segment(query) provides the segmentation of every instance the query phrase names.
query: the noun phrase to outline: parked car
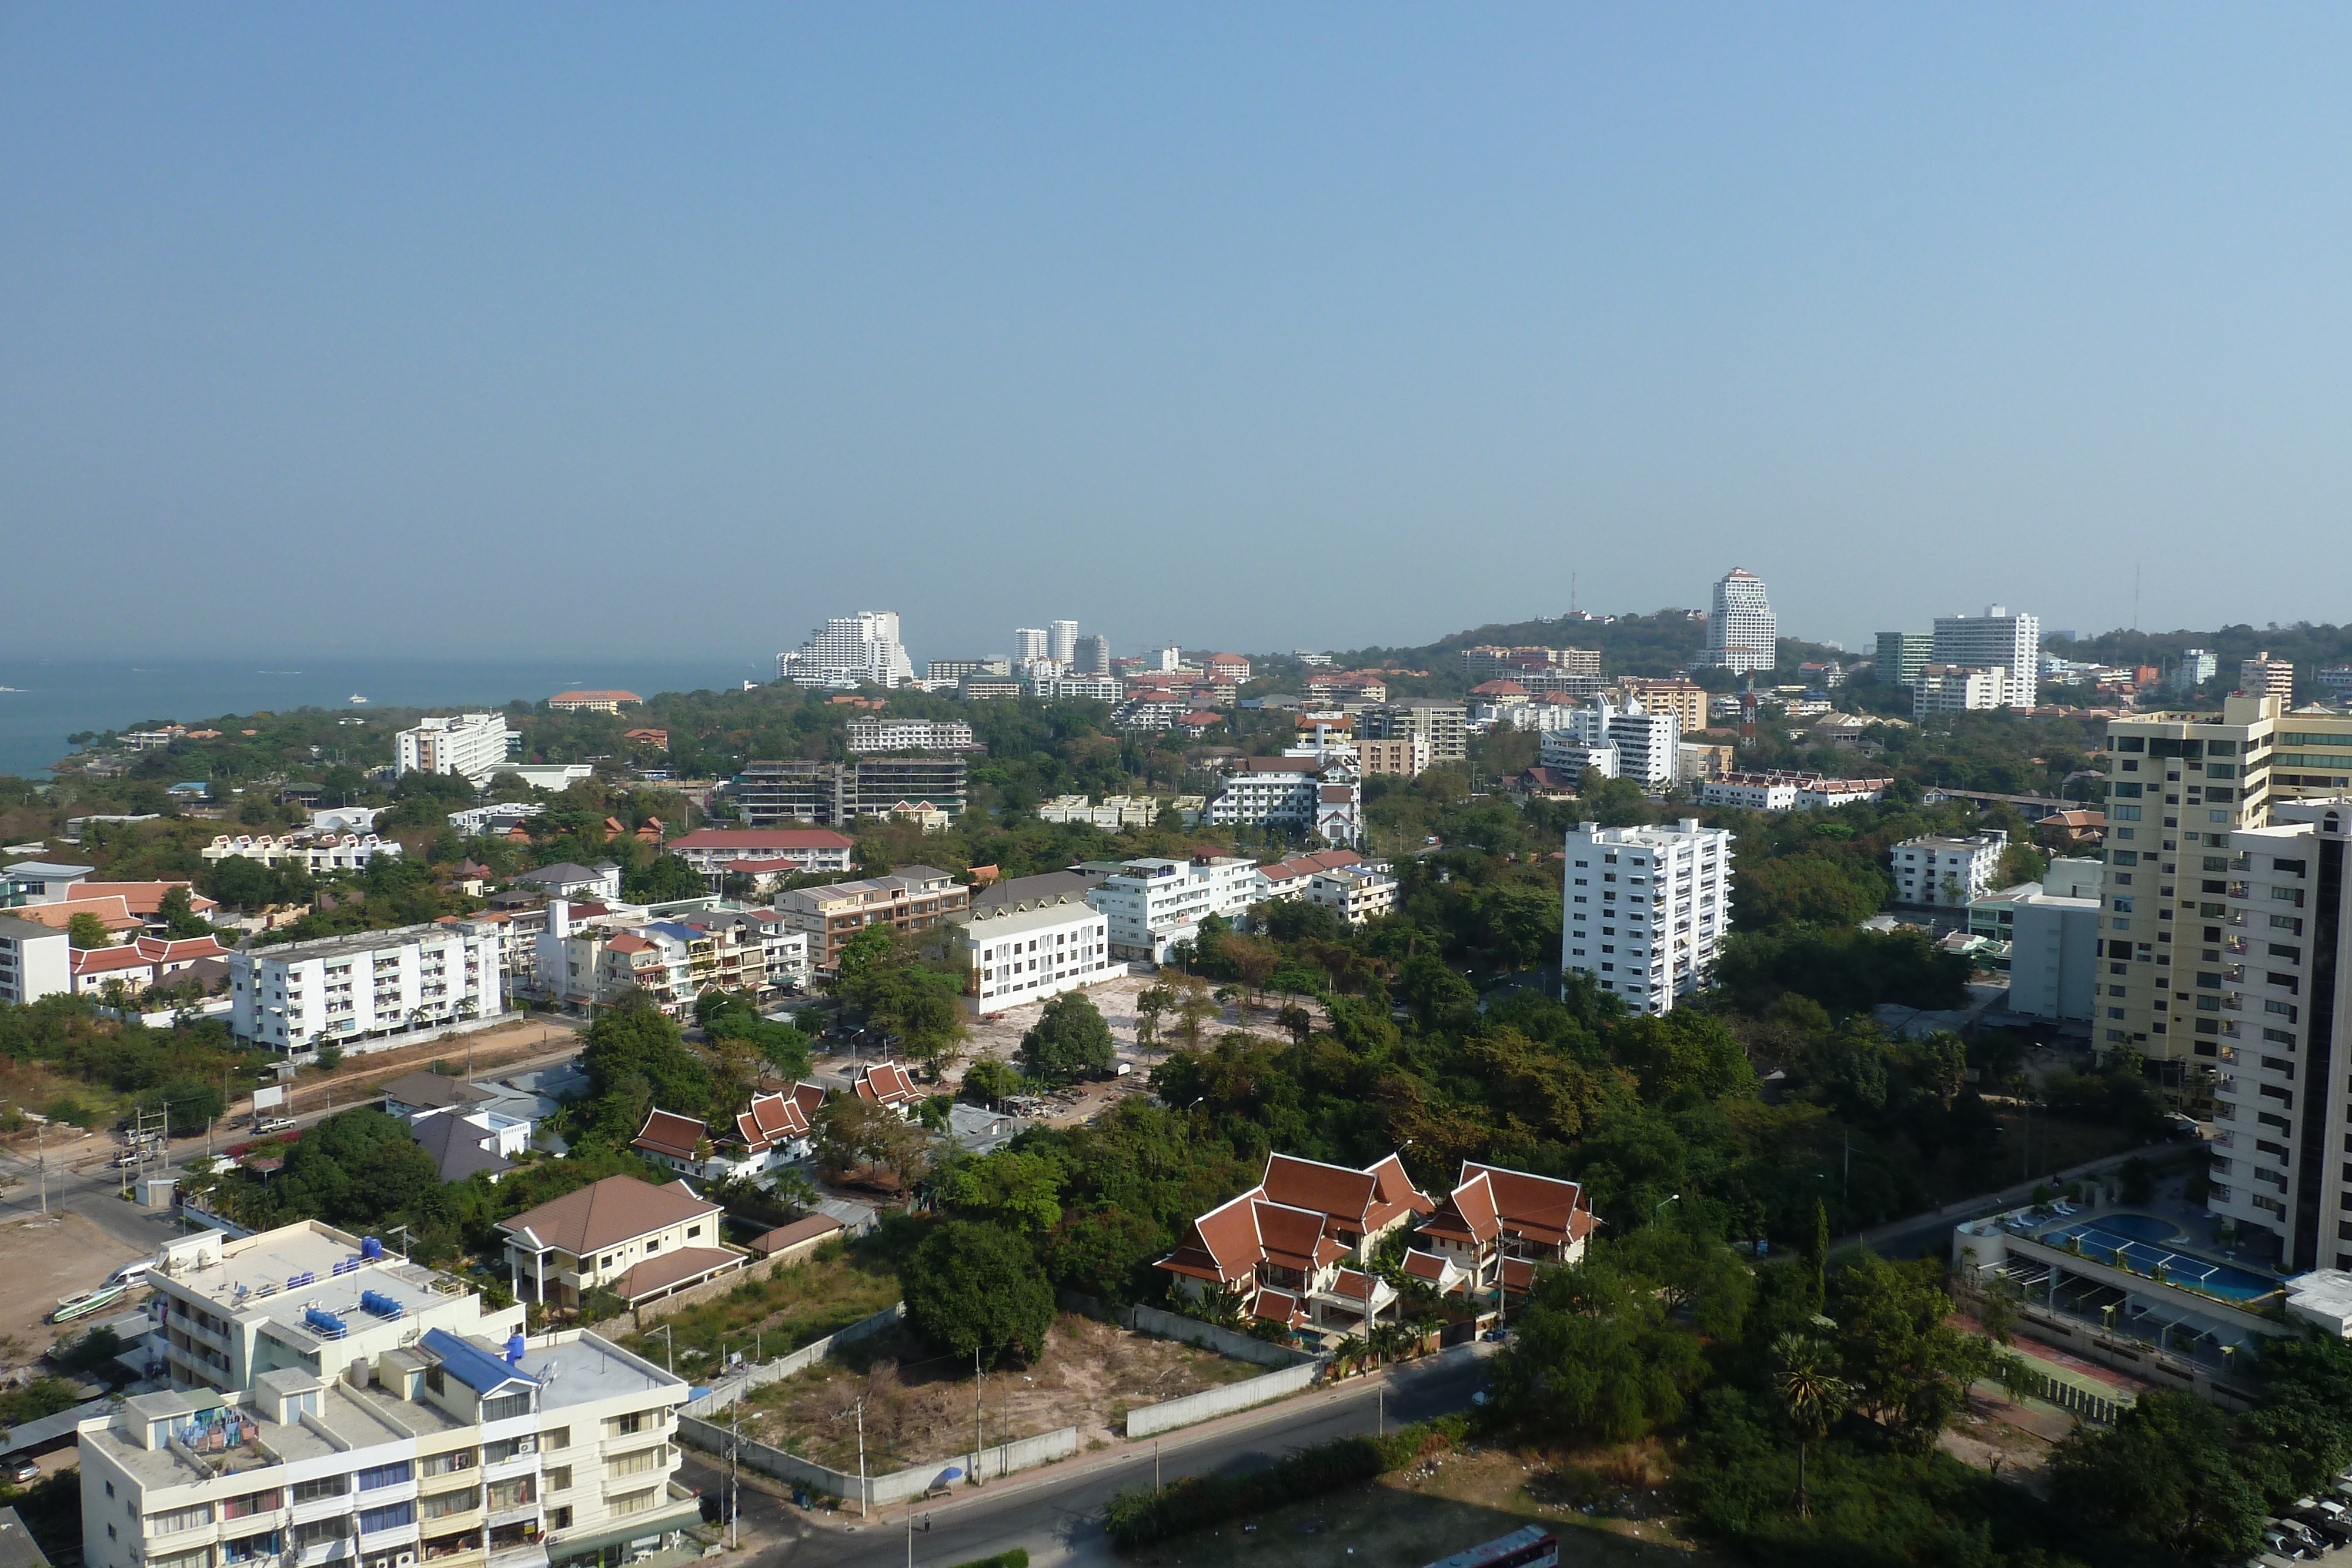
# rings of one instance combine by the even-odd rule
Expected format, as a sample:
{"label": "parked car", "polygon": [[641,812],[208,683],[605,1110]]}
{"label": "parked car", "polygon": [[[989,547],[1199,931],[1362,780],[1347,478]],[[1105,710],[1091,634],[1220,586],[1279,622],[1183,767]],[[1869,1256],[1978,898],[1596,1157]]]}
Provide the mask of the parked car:
{"label": "parked car", "polygon": [[267,1135],[295,1130],[297,1124],[293,1117],[278,1116],[257,1122],[253,1129],[255,1136]]}
{"label": "parked car", "polygon": [[146,1283],[145,1276],[152,1267],[152,1260],[139,1259],[126,1263],[114,1271],[110,1277],[109,1283],[129,1286]]}
{"label": "parked car", "polygon": [[31,1458],[21,1456],[8,1461],[8,1475],[11,1481],[20,1485],[37,1481],[40,1479],[41,1472],[37,1461]]}
{"label": "parked car", "polygon": [[2305,1536],[2285,1532],[2282,1522],[2273,1521],[2264,1528],[2263,1547],[2269,1552],[2280,1556],[2294,1559],[2303,1559],[2317,1554]]}

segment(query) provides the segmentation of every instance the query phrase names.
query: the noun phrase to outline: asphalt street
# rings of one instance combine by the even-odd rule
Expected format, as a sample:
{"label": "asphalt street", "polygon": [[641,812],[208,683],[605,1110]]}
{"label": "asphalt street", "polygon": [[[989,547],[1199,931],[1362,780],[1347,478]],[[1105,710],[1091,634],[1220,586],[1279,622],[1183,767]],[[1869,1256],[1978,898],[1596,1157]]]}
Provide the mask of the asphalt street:
{"label": "asphalt street", "polygon": [[[1153,1484],[1154,1450],[1149,1439],[990,1484],[985,1490],[960,1489],[947,1499],[914,1508],[913,1562],[951,1565],[1023,1546],[1037,1564],[1109,1560],[1111,1549],[1097,1521],[1103,1506],[1118,1490]],[[1160,1438],[1159,1467],[1163,1480],[1193,1474],[1238,1473],[1266,1467],[1291,1450],[1374,1429],[1383,1414],[1390,1427],[1464,1408],[1487,1376],[1483,1355],[1464,1349],[1331,1389]],[[867,1522],[798,1508],[786,1500],[746,1487],[742,1491],[742,1525],[766,1542],[757,1560],[768,1565],[901,1564],[908,1561],[906,1505],[878,1509]],[[725,1464],[712,1456],[688,1449],[680,1479],[709,1496],[725,1492]]]}

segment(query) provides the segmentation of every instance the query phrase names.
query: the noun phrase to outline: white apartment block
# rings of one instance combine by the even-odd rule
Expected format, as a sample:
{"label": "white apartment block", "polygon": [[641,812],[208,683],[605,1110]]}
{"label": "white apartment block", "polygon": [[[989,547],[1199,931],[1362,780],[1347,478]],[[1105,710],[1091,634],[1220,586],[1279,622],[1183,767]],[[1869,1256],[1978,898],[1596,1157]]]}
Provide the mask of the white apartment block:
{"label": "white apartment block", "polygon": [[1731,833],[1686,817],[1675,827],[1602,828],[1588,821],[1567,832],[1562,969],[1590,978],[1601,989],[1620,996],[1636,1011],[1659,1015],[1671,1010],[1676,998],[1706,985],[1730,925]]}
{"label": "white apartment block", "polygon": [[1041,700],[1094,700],[1116,705],[1123,700],[1125,694],[1124,683],[1109,675],[1091,676],[1063,674],[1041,674],[1033,676],[1028,683],[1030,693]]}
{"label": "white apartment block", "polygon": [[[430,1562],[452,1568],[584,1568],[673,1544],[699,1516],[698,1500],[677,1483],[676,1414],[690,1394],[684,1382],[600,1337],[575,1330],[524,1339],[520,1305],[491,1312],[468,1285],[312,1221],[235,1241],[210,1232],[165,1244],[152,1272],[174,1388],[135,1396],[77,1427],[86,1562],[91,1568],[399,1567]],[[230,1345],[242,1349],[233,1374],[221,1364]]]}
{"label": "white apartment block", "polygon": [[830,618],[798,652],[779,655],[779,678],[805,685],[874,684],[891,688],[913,679],[912,666],[901,643],[898,616],[896,612],[859,612],[851,616]]}
{"label": "white apartment block", "polygon": [[666,852],[685,861],[696,873],[706,875],[756,867],[768,873],[792,874],[850,871],[856,845],[853,838],[827,829],[777,828],[748,829],[701,829],[672,840],[665,846]]}
{"label": "white apartment block", "polygon": [[1142,700],[1130,702],[1114,715],[1114,724],[1117,728],[1128,733],[1158,732],[1171,729],[1181,716],[1190,710],[1190,704],[1173,701]]}
{"label": "white apartment block", "polygon": [[314,875],[335,871],[363,871],[376,856],[396,856],[404,852],[399,841],[383,839],[372,834],[335,833],[270,835],[217,835],[200,853],[204,860],[215,862],[229,858],[251,859],[274,866],[281,862],[300,865]]}
{"label": "white apartment block", "polygon": [[1843,779],[1795,772],[1768,771],[1725,774],[1721,779],[1706,780],[1700,788],[1699,800],[1705,805],[1777,812],[1801,810],[1822,810],[1880,800],[1892,782],[1890,779]]}
{"label": "white apartment block", "polygon": [[505,1010],[500,978],[501,933],[495,924],[460,919],[264,947],[229,954],[232,1031],[239,1038],[289,1055],[304,1055],[329,1040],[349,1052],[388,1050],[469,1019],[494,1017]]}
{"label": "white apartment block", "polygon": [[968,750],[979,748],[970,724],[962,721],[869,717],[851,720],[846,727],[846,750],[852,754],[936,750]]}
{"label": "white apartment block", "polygon": [[1056,620],[1048,623],[1045,656],[1066,666],[1075,662],[1078,639],[1078,622],[1074,620]]}
{"label": "white apartment block", "polygon": [[1742,569],[1735,569],[1715,583],[1703,664],[1739,672],[1771,671],[1777,666],[1777,619],[1769,605],[1764,581]]}
{"label": "white apartment block", "polygon": [[1082,676],[1108,676],[1113,674],[1109,641],[1098,633],[1075,637],[1072,654],[1068,662],[1071,674]]}
{"label": "white apartment block", "polygon": [[1217,825],[1274,826],[1301,832],[1319,832],[1330,842],[1349,845],[1360,841],[1360,783],[1352,768],[1312,756],[1241,758],[1209,808],[1209,822]]}
{"label": "white apartment block", "polygon": [[1013,633],[1011,662],[1014,667],[1050,658],[1050,634],[1045,628],[1015,628]]}
{"label": "white apartment block", "polygon": [[2249,697],[2276,697],[2292,704],[2294,665],[2290,662],[2273,659],[2265,649],[2253,658],[2241,662],[2239,695]]}
{"label": "white apartment block", "polygon": [[1936,664],[1926,666],[1913,682],[1914,721],[1925,720],[1935,714],[1999,709],[2013,706],[2008,672],[2000,666],[1979,667]]}
{"label": "white apartment block", "polygon": [[1361,925],[1395,910],[1400,884],[1398,879],[1385,871],[1364,865],[1348,865],[1313,873],[1307,879],[1304,901],[1331,908],[1350,925]]}
{"label": "white apartment block", "polygon": [[1934,622],[1932,664],[2002,670],[2007,675],[2005,706],[2028,709],[2035,705],[2039,668],[2041,629],[2036,615],[2008,612],[2003,605],[1990,605],[1982,616],[1939,616]]}
{"label": "white apartment block", "polygon": [[510,759],[510,747],[520,740],[520,733],[509,729],[502,716],[493,713],[474,713],[453,716],[425,716],[415,727],[397,732],[395,738],[395,771],[403,774],[413,771],[464,776],[478,788]]}
{"label": "white apartment block", "polygon": [[1647,789],[1664,789],[1678,781],[1680,762],[1680,720],[1672,713],[1648,713],[1637,703],[1622,707],[1601,698],[1572,710],[1567,727],[1543,732],[1538,745],[1540,762],[1576,774],[1587,767],[1598,768],[1604,777],[1631,779]]}
{"label": "white apartment block", "polygon": [[1468,732],[1468,712],[1463,704],[1433,699],[1406,699],[1369,708],[1362,715],[1357,730],[1365,739],[1391,739],[1419,736],[1428,740],[1432,764],[1465,761]]}
{"label": "white apartment block", "polygon": [[72,988],[70,943],[66,930],[0,914],[0,1002],[27,1005],[50,995],[68,993]]}
{"label": "white apartment block", "polygon": [[1913,905],[1966,907],[1994,885],[2007,844],[2007,833],[2000,830],[1988,830],[1964,838],[1927,835],[1899,842],[1890,852],[1890,867],[1895,884],[1895,903]]}
{"label": "white apartment block", "polygon": [[1131,861],[1088,890],[1087,902],[1107,917],[1108,944],[1114,958],[1165,962],[1177,944],[1193,939],[1201,921],[1213,915],[1234,920],[1246,915],[1260,883],[1255,862],[1242,857],[1203,856],[1188,861],[1150,858]]}
{"label": "white apartment block", "polygon": [[2211,1019],[2220,1039],[2209,1210],[2274,1235],[2283,1270],[2352,1269],[2352,1172],[2343,1162],[2352,1134],[2352,1103],[2340,1042],[2347,996],[2347,840],[2352,836],[2352,798],[2274,803],[2270,825],[2231,831],[2219,913],[2179,932],[2174,986],[2193,992],[2200,1029]]}
{"label": "white apartment block", "polygon": [[1109,831],[1152,826],[1163,803],[1152,797],[1118,795],[1106,797],[1101,805],[1091,804],[1088,797],[1080,793],[1055,797],[1038,807],[1036,814],[1041,821],[1062,823],[1084,823]]}
{"label": "white apartment block", "polygon": [[963,1005],[973,1015],[987,1015],[1125,976],[1128,964],[1110,956],[1108,917],[1072,892],[1056,901],[1026,907],[1013,905],[974,911],[969,920],[954,926],[950,937],[950,961],[964,973]]}

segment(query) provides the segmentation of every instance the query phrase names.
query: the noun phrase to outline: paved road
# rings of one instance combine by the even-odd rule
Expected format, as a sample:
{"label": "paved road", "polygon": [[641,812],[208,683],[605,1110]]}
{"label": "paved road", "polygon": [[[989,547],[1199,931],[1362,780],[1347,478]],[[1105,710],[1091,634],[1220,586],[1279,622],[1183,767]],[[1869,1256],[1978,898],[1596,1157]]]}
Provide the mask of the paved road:
{"label": "paved road", "polygon": [[[122,1147],[105,1131],[87,1135],[62,1124],[50,1129],[47,1155],[47,1203],[52,1213],[65,1208],[89,1218],[109,1236],[139,1251],[152,1253],[160,1243],[182,1232],[170,1219],[121,1198],[123,1174],[110,1163]],[[0,1177],[10,1183],[0,1199],[0,1225],[12,1224],[40,1214],[41,1185],[33,1146],[26,1145],[0,1155]],[[561,1037],[560,1051],[494,1069],[499,1077],[549,1066],[575,1058],[582,1047],[576,1033]],[[209,1143],[215,1151],[246,1140],[242,1116],[216,1124]],[[205,1152],[209,1140],[199,1135],[174,1141],[170,1146],[172,1167]],[[354,1102],[295,1115],[297,1125],[308,1126],[362,1103]],[[550,1019],[549,1023],[568,1028],[568,1020]],[[146,1168],[152,1176],[159,1168],[151,1163]]]}
{"label": "paved road", "polygon": [[[913,1558],[919,1563],[958,1563],[1023,1546],[1039,1564],[1109,1560],[1110,1548],[1097,1521],[1103,1504],[1118,1490],[1152,1483],[1155,1458],[1147,1440],[992,1484],[982,1491],[961,1490],[950,1500],[918,1509]],[[1373,1430],[1383,1401],[1390,1427],[1464,1408],[1486,1375],[1483,1355],[1466,1348],[1371,1379],[1355,1379],[1337,1388],[1168,1436],[1160,1441],[1160,1470],[1164,1479],[1198,1473],[1239,1473],[1266,1466],[1294,1448]],[[742,1492],[743,1526],[772,1544],[758,1554],[767,1565],[904,1564],[908,1552],[904,1505],[877,1509],[872,1521],[851,1529],[747,1486]],[[709,1495],[724,1493],[724,1464],[712,1457],[688,1449],[681,1479]]]}

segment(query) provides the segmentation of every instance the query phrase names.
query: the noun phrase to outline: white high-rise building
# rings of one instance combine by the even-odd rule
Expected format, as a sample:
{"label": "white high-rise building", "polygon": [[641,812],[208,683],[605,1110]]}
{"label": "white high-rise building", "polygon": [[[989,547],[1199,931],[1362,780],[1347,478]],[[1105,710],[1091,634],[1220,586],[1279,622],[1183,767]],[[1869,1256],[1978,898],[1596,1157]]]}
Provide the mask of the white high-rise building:
{"label": "white high-rise building", "polygon": [[2275,1235],[2282,1270],[2352,1270],[2352,1169],[2345,1169],[2342,1151],[2352,1147],[2352,1101],[2346,1092],[2345,1025],[2347,977],[2347,839],[2352,839],[2352,797],[2272,801],[2269,825],[2231,831],[2226,866],[2200,886],[2217,890],[2174,933],[2172,988],[2195,995],[2199,1029],[2216,1024],[2219,1042],[2209,1210]]}
{"label": "white high-rise building", "polygon": [[1024,664],[1051,657],[1051,635],[1048,630],[1041,628],[1016,628],[1013,634],[1013,662],[1016,669]]}
{"label": "white high-rise building", "polygon": [[1564,727],[1542,733],[1538,758],[1544,764],[1580,773],[1587,766],[1598,768],[1605,777],[1629,779],[1647,788],[1666,788],[1679,778],[1680,721],[1673,713],[1647,713],[1637,700],[1621,707],[1603,698],[1576,708]]}
{"label": "white high-rise building", "polygon": [[232,952],[229,957],[232,1032],[239,1039],[290,1057],[305,1055],[324,1042],[351,1053],[394,1049],[466,1020],[496,1017],[505,1011],[501,982],[501,934],[495,925],[457,919]]}
{"label": "white high-rise building", "polygon": [[2005,705],[2018,709],[2034,706],[2039,669],[2040,629],[2037,616],[2024,613],[2010,614],[2002,605],[1990,605],[1983,615],[1937,617],[1934,626],[1932,663],[1944,665],[2001,669],[2007,673]]}
{"label": "white high-rise building", "polygon": [[1590,977],[1603,990],[1619,995],[1636,1011],[1658,1015],[1672,1010],[1675,998],[1706,985],[1730,923],[1731,833],[1689,818],[1674,827],[1603,828],[1587,821],[1566,833],[1562,971]]}
{"label": "white high-rise building", "polygon": [[1764,582],[1755,575],[1737,567],[1715,584],[1704,664],[1738,672],[1771,671],[1777,666],[1777,619],[1769,605]]}
{"label": "white high-rise building", "polygon": [[798,652],[779,656],[779,678],[808,685],[874,684],[891,688],[913,679],[912,666],[900,640],[899,620],[896,612],[859,612],[851,616],[830,618]]}
{"label": "white high-rise building", "polygon": [[1107,677],[1112,674],[1110,648],[1108,638],[1097,633],[1075,638],[1073,654],[1069,662],[1071,674],[1080,676]]}
{"label": "white high-rise building", "polygon": [[1075,662],[1078,637],[1078,622],[1074,620],[1057,620],[1049,622],[1047,656],[1066,665]]}
{"label": "white high-rise building", "polygon": [[1245,915],[1259,887],[1256,863],[1246,857],[1199,856],[1189,861],[1152,858],[1131,860],[1087,890],[1087,902],[1108,917],[1108,939],[1113,958],[1145,958],[1156,963],[1167,962],[1176,944],[1193,940],[1202,919],[1213,915],[1233,919]]}
{"label": "white high-rise building", "polygon": [[502,716],[492,713],[474,713],[453,716],[425,717],[416,727],[395,735],[395,768],[398,774],[414,771],[464,776],[478,787],[509,759],[509,742],[520,740],[520,733],[509,729]]}

